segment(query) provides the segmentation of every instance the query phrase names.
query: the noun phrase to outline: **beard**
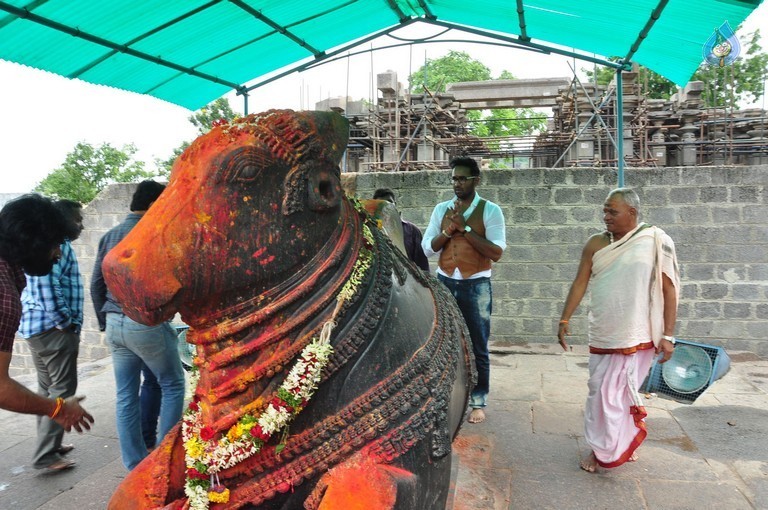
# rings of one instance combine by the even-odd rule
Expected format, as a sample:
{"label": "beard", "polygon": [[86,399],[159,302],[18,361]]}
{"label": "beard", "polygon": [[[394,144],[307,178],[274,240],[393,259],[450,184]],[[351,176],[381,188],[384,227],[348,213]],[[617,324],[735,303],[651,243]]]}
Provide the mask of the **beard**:
{"label": "beard", "polygon": [[22,261],[20,265],[25,273],[31,276],[44,276],[50,273],[55,263],[58,262],[58,257],[53,259],[48,256],[37,256],[28,258]]}

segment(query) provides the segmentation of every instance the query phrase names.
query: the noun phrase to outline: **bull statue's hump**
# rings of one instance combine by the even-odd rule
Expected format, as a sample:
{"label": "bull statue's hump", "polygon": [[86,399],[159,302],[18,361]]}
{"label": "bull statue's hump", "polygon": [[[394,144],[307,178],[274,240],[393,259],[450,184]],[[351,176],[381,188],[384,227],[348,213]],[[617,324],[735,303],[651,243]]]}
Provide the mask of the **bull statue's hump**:
{"label": "bull statue's hump", "polygon": [[203,508],[344,509],[350,501],[367,501],[371,510],[444,509],[450,487],[451,443],[460,426],[475,375],[466,328],[454,300],[435,278],[416,268],[391,242],[362,206],[341,191],[339,163],[347,144],[348,123],[336,113],[275,110],[220,124],[194,142],[176,161],[167,189],[126,238],[104,260],[106,282],[129,316],[146,324],[166,320],[178,312],[190,327],[186,338],[197,347],[194,396],[181,422],[119,486],[109,508]]}

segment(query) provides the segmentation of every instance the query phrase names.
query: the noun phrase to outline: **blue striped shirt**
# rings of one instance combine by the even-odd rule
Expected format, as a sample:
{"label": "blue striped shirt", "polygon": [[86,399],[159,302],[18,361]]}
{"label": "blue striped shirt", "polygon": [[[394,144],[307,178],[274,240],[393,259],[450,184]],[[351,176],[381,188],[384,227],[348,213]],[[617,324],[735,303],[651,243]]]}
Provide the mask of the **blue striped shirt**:
{"label": "blue striped shirt", "polygon": [[26,275],[27,285],[21,296],[22,308],[22,316],[19,333],[23,338],[28,338],[55,328],[63,330],[73,324],[82,326],[83,320],[84,294],[83,282],[79,269],[76,257],[70,243],[67,239],[61,246],[61,258],[53,267],[50,273],[45,276],[34,276]]}

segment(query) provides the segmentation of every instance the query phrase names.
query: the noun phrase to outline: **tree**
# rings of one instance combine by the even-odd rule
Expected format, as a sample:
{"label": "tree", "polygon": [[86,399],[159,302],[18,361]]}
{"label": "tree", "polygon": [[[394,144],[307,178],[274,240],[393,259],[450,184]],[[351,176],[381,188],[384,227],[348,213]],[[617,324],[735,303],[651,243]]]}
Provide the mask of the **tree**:
{"label": "tree", "polygon": [[[760,31],[757,30],[740,37],[741,46],[747,50],[738,59],[729,66],[722,68],[703,62],[691,78],[691,81],[703,81],[706,86],[703,96],[705,107],[721,106],[729,103],[732,95],[734,101],[741,103],[755,103],[762,97],[768,66],[768,54],[762,51],[760,44]],[[654,99],[669,99],[677,90],[677,86],[662,76],[640,65],[638,82],[645,85],[646,97]],[[597,75],[597,84],[608,85],[616,73],[612,68],[601,67],[594,71],[582,69],[591,83]]]}
{"label": "tree", "polygon": [[697,71],[693,79],[703,81],[706,85],[703,97],[707,106],[720,106],[730,103],[731,99],[737,102],[749,104],[757,102],[763,96],[765,80],[768,75],[768,53],[763,52],[759,43],[760,39],[760,30],[745,35],[741,40],[742,46],[746,51],[729,66],[723,67],[702,64]]}
{"label": "tree", "polygon": [[[445,56],[434,60],[429,60],[420,68],[408,77],[412,93],[422,93],[424,85],[431,93],[444,92],[448,83],[452,83],[472,81],[487,81],[492,79],[491,71],[488,67],[465,52],[451,51]],[[523,109],[497,109],[480,111],[472,110],[467,112],[467,117],[470,123],[470,131],[473,135],[481,137],[496,136],[517,136],[530,134],[545,127],[545,122],[542,117],[528,107]],[[510,80],[515,78],[509,71],[503,70],[498,79]]]}
{"label": "tree", "polygon": [[188,119],[194,126],[198,128],[198,133],[201,135],[206,133],[212,129],[214,123],[222,120],[229,121],[233,120],[236,116],[229,103],[228,99],[222,97],[210,103],[194,113]]}
{"label": "tree", "polygon": [[[229,121],[234,119],[238,116],[232,109],[227,98],[222,97],[210,103],[194,113],[188,119],[198,130],[199,135],[205,134],[212,129],[214,122],[218,122],[222,120]],[[185,141],[178,147],[174,149],[172,155],[165,160],[155,159],[155,163],[161,176],[167,177],[170,173],[174,162],[190,145],[191,141]]]}
{"label": "tree", "polygon": [[446,56],[433,60],[428,59],[424,65],[409,76],[409,82],[412,93],[422,93],[425,85],[430,92],[436,93],[444,92],[448,83],[472,81],[486,81],[491,79],[491,70],[479,61],[474,59],[468,53],[456,51],[450,51]]}
{"label": "tree", "polygon": [[144,162],[131,159],[137,151],[136,147],[130,144],[118,149],[106,143],[96,147],[84,142],[80,142],[75,146],[74,150],[67,155],[63,164],[48,175],[36,186],[34,190],[55,198],[68,199],[87,204],[103,189],[110,184],[118,182],[134,182],[154,176],[151,172],[144,170]]}

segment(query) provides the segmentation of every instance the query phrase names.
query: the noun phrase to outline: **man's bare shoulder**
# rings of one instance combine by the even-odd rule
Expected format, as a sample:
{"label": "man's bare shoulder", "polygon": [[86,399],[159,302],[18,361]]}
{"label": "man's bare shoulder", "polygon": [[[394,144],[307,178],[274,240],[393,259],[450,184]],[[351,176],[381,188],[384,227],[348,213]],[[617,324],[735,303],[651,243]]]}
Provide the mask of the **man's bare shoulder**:
{"label": "man's bare shoulder", "polygon": [[604,233],[600,233],[592,235],[587,241],[584,248],[584,252],[590,254],[590,255],[609,245],[610,241],[607,235],[603,232]]}

